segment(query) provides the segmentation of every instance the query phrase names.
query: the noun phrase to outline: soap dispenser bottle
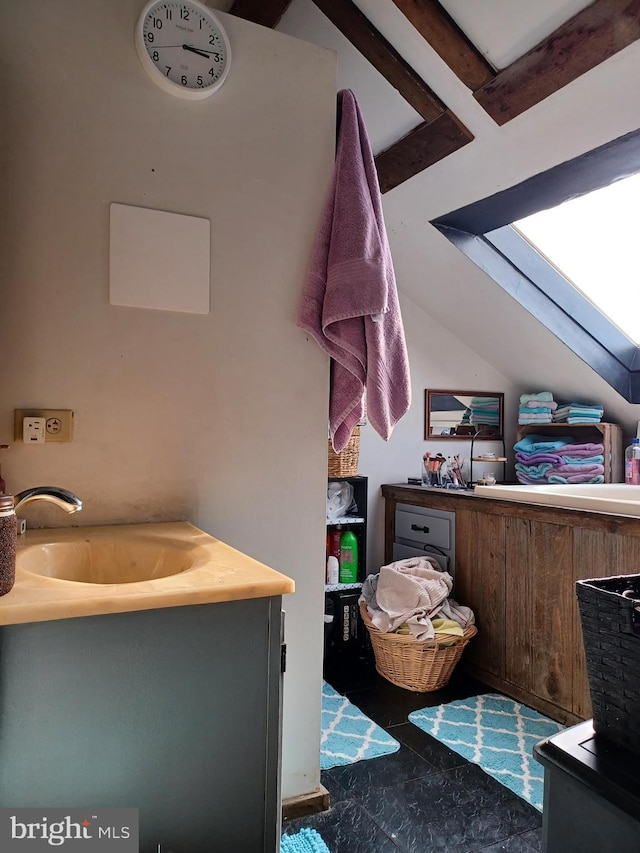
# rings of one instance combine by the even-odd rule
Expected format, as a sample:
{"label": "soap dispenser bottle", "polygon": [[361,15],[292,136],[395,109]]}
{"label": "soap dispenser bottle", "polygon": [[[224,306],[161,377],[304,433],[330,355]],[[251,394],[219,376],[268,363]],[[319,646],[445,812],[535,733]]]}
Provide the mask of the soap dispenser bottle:
{"label": "soap dispenser bottle", "polygon": [[630,446],[627,447],[625,453],[625,484],[640,485],[640,438],[634,437]]}
{"label": "soap dispenser bottle", "polygon": [[341,535],[340,544],[339,582],[346,584],[356,583],[358,574],[358,545],[356,536],[352,531],[347,530]]}
{"label": "soap dispenser bottle", "polygon": [[15,580],[15,571],[17,528],[16,516],[14,506],[14,497],[10,495],[0,495],[0,596],[9,592],[13,587]]}
{"label": "soap dispenser bottle", "polygon": [[[5,494],[6,492],[6,485],[4,480],[2,477],[1,466],[0,468],[0,496]],[[10,446],[8,445],[0,444],[0,449],[6,449]]]}

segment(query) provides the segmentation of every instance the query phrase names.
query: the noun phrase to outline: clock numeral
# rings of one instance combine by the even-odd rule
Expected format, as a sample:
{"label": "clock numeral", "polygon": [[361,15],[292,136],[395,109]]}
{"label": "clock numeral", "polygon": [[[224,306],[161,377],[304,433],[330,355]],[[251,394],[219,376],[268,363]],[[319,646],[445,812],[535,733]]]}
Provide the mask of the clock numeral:
{"label": "clock numeral", "polygon": [[216,72],[214,68],[213,67],[208,71],[209,75],[215,78],[216,74]]}
{"label": "clock numeral", "polygon": [[157,62],[158,60],[159,62],[159,52],[157,51],[153,51],[152,55],[152,59]]}
{"label": "clock numeral", "polygon": [[149,32],[146,36],[148,42],[153,43],[154,41],[154,34],[153,32]]}
{"label": "clock numeral", "polygon": [[182,74],[181,78],[181,82],[183,86],[186,86],[188,84],[188,80],[186,76]]}
{"label": "clock numeral", "polygon": [[189,10],[182,8],[180,10],[180,15],[181,19],[186,21],[189,20]]}
{"label": "clock numeral", "polygon": [[169,66],[165,66],[166,70],[166,76],[168,77],[171,70],[171,67]]}
{"label": "clock numeral", "polygon": [[197,85],[199,86],[203,86],[203,79],[201,75],[198,75],[197,78]]}
{"label": "clock numeral", "polygon": [[216,36],[212,34],[210,34],[209,39],[209,44],[211,45],[215,44]]}
{"label": "clock numeral", "polygon": [[220,54],[216,52],[212,52],[211,55],[211,59],[216,62],[219,62],[220,60]]}
{"label": "clock numeral", "polygon": [[168,21],[171,21],[172,19],[172,10],[170,9],[166,9],[166,13],[165,16]]}
{"label": "clock numeral", "polygon": [[157,29],[161,29],[163,25],[163,23],[160,18],[155,18],[155,17],[151,20],[153,20],[153,26]]}

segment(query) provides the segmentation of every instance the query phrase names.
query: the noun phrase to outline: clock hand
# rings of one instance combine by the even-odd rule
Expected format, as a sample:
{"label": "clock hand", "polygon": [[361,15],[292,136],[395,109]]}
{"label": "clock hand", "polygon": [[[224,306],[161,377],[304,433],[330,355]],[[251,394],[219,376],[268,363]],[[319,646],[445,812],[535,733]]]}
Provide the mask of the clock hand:
{"label": "clock hand", "polygon": [[198,49],[186,44],[181,45],[185,51],[189,51],[194,53],[200,56],[205,58],[209,58],[209,54],[212,51],[206,51]]}

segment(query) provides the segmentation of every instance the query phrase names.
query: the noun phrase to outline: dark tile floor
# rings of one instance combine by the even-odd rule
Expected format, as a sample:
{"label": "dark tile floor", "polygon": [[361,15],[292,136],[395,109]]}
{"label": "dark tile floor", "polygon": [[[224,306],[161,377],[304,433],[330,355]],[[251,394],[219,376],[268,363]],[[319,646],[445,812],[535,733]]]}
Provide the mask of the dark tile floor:
{"label": "dark tile floor", "polygon": [[315,828],[322,836],[332,853],[467,853],[471,851],[522,853],[542,850],[540,813],[480,769],[407,721],[410,711],[487,691],[485,686],[456,672],[448,688],[434,693],[417,694],[395,687],[377,674],[370,658],[335,658],[325,665],[325,680],[401,743],[401,749],[395,753],[322,772],[322,783],[330,793],[331,807],[327,812],[287,822],[283,828],[283,833],[294,833],[304,826]]}

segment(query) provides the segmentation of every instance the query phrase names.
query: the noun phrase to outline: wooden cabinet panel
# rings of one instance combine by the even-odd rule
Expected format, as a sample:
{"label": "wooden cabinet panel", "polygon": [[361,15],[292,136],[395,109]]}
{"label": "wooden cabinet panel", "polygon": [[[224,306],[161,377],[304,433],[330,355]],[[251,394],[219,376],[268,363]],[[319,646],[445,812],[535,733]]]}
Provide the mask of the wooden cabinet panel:
{"label": "wooden cabinet panel", "polygon": [[504,521],[503,517],[462,510],[456,513],[456,559],[455,596],[457,601],[472,608],[476,617],[478,633],[465,652],[467,662],[500,678],[504,678],[504,619],[505,548]]}
{"label": "wooden cabinet panel", "polygon": [[[581,528],[574,530],[574,581],[627,574],[637,574],[640,570],[640,538]],[[582,718],[588,719],[592,714],[580,616],[577,598],[574,598],[574,635],[573,639],[574,655],[573,684],[573,713]]]}
{"label": "wooden cabinet panel", "polygon": [[505,571],[505,678],[544,700],[566,709],[572,708],[574,622],[573,617],[572,527],[507,517],[505,533],[506,562]]}

